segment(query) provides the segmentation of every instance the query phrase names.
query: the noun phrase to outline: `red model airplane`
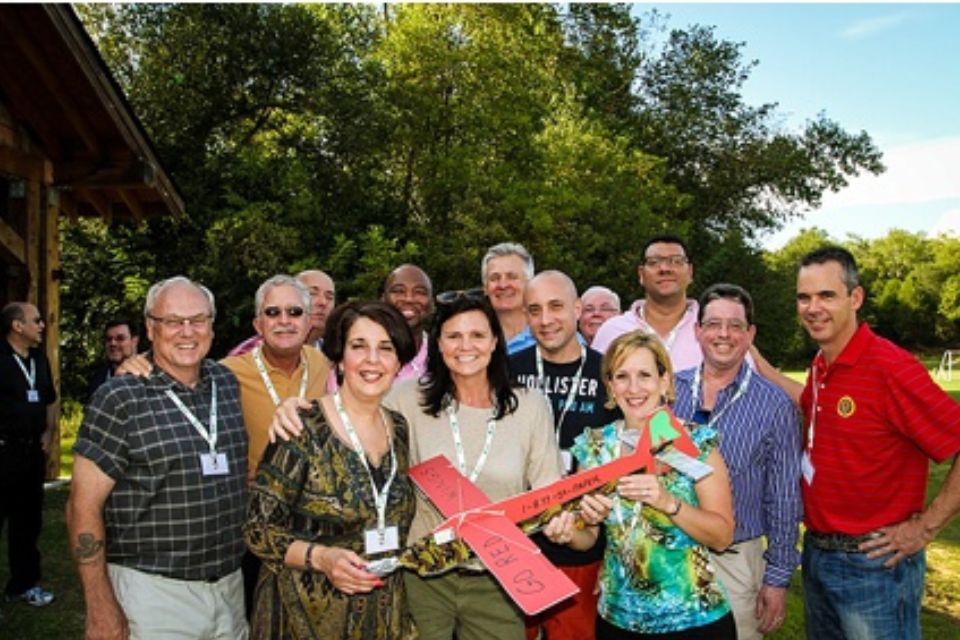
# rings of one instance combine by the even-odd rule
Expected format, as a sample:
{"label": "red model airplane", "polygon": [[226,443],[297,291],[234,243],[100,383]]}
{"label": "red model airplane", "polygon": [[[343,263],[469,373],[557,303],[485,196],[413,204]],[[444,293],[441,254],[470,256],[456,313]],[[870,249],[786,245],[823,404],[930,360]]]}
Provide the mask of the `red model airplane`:
{"label": "red model airplane", "polygon": [[569,578],[546,559],[539,548],[514,524],[530,519],[554,505],[558,505],[600,488],[609,481],[642,469],[656,472],[653,452],[671,442],[677,450],[695,457],[698,450],[676,417],[668,410],[662,410],[650,417],[634,453],[603,465],[579,472],[549,485],[494,503],[477,487],[455,469],[448,459],[441,455],[410,468],[409,475],[447,519],[433,532],[439,543],[459,537],[465,541],[523,611],[528,615],[534,615],[577,593],[579,589]]}

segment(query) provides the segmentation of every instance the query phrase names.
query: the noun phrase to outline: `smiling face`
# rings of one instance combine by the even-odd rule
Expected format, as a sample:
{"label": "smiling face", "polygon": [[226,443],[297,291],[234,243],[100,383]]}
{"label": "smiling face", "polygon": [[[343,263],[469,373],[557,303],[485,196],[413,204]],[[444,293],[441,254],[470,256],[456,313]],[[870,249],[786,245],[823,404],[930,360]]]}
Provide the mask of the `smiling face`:
{"label": "smiling face", "polygon": [[406,265],[397,269],[388,277],[383,297],[384,302],[392,305],[400,311],[411,330],[415,332],[422,332],[425,319],[433,310],[432,284],[426,274],[420,269],[412,265]]}
{"label": "smiling face", "polygon": [[843,279],[843,269],[837,261],[828,261],[820,264],[812,264],[803,267],[799,270],[797,282],[797,310],[800,320],[811,337],[823,349],[829,360],[838,355],[857,330],[857,312],[863,304],[864,295],[863,289],[859,286],[848,292],[847,287]]}
{"label": "smiling face", "polygon": [[444,362],[455,381],[459,378],[468,378],[487,375],[487,369],[496,345],[496,340],[489,322],[483,312],[478,310],[470,310],[453,316],[444,322],[440,330],[438,345]]}
{"label": "smiling face", "polygon": [[484,287],[494,309],[498,314],[521,310],[523,305],[523,295],[527,280],[524,260],[518,255],[505,255],[490,259],[487,264]]}
{"label": "smiling face", "polygon": [[695,326],[695,333],[703,353],[705,364],[716,371],[727,371],[739,368],[754,339],[756,328],[748,323],[744,306],[737,301],[725,298],[721,298],[709,301],[702,313],[702,322]]}
{"label": "smiling face", "polygon": [[658,371],[656,359],[652,351],[644,347],[639,347],[628,353],[611,372],[608,384],[609,391],[624,415],[627,427],[635,428],[639,426],[662,405],[663,399],[670,387],[669,375],[665,372],[662,376]]}
{"label": "smiling face", "polygon": [[263,348],[266,354],[281,357],[298,355],[310,328],[309,310],[304,309],[302,295],[291,285],[279,285],[271,288],[265,293],[262,305],[253,322],[254,327],[258,334],[263,337]]}
{"label": "smiling face", "polygon": [[578,357],[580,352],[576,337],[577,322],[580,315],[580,303],[576,296],[576,291],[569,279],[557,273],[540,273],[528,284],[524,296],[526,313],[533,334],[543,354],[549,361],[568,362]]}
{"label": "smiling face", "polygon": [[647,297],[657,301],[664,301],[674,299],[678,297],[685,298],[687,290],[692,280],[693,268],[686,255],[682,246],[675,243],[657,242],[652,244],[647,248],[644,258],[644,262],[638,267],[639,281],[644,289]]}
{"label": "smiling face", "polygon": [[592,342],[601,325],[608,319],[620,313],[619,303],[616,297],[609,293],[601,291],[584,295],[581,301],[581,315],[579,321],[579,330],[588,344]]}
{"label": "smiling face", "polygon": [[189,382],[195,379],[204,358],[209,351],[213,336],[211,310],[207,299],[200,290],[185,284],[170,286],[163,290],[156,300],[147,323],[148,336],[152,343],[153,354],[156,365],[181,382]]}
{"label": "smiling face", "polygon": [[345,340],[342,363],[343,381],[340,389],[346,394],[358,398],[382,398],[389,390],[400,367],[400,362],[394,345],[384,327],[369,318],[360,316],[351,326]]}

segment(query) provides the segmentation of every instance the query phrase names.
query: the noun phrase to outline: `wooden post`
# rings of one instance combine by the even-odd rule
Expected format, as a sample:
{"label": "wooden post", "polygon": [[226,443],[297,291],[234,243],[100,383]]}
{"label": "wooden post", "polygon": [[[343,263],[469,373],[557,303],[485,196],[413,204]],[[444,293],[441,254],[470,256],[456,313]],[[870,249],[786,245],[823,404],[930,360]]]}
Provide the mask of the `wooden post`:
{"label": "wooden post", "polygon": [[[51,185],[51,179],[44,190],[44,221],[42,234],[43,270],[43,281],[41,287],[46,322],[45,337],[45,349],[50,364],[54,387],[60,400],[61,413],[58,419],[47,464],[47,479],[55,479],[59,477],[60,467],[60,421],[62,417],[61,374],[59,345],[60,299],[59,281],[60,259],[59,226],[59,191]],[[46,173],[52,177],[52,172]]]}

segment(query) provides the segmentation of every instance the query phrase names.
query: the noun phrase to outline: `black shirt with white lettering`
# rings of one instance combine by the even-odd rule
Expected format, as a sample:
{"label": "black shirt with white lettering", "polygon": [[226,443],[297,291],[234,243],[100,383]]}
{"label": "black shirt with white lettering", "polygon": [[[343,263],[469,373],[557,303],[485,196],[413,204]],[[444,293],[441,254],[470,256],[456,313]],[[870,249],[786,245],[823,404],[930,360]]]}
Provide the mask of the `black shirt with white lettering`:
{"label": "black shirt with white lettering", "polygon": [[[536,345],[513,354],[509,361],[512,380],[516,383],[531,388],[539,388],[547,397],[552,409],[561,450],[569,449],[575,438],[587,428],[605,426],[620,416],[618,409],[609,410],[604,405],[607,397],[600,370],[602,354],[586,346],[586,358],[579,381],[575,380],[580,364],[580,357],[571,362],[559,364],[543,361],[543,380],[539,380],[536,362]],[[601,559],[604,547],[601,528],[601,537],[593,548],[585,552],[574,551],[565,546],[552,544],[541,535],[536,535],[534,539],[553,563],[560,565],[583,565]],[[576,386],[569,408],[564,411],[571,388],[576,381]]]}

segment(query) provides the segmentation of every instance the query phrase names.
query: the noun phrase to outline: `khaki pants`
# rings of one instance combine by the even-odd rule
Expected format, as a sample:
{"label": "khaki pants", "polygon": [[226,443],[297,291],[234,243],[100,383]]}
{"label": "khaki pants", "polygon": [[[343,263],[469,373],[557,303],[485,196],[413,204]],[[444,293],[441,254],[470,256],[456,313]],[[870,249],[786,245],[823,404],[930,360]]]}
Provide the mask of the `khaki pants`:
{"label": "khaki pants", "polygon": [[474,575],[453,571],[437,577],[421,578],[409,572],[404,575],[411,614],[420,634],[420,640],[450,640],[454,631],[458,640],[525,640],[525,627],[522,613],[490,574],[482,573]]}
{"label": "khaki pants", "polygon": [[738,640],[760,640],[763,636],[758,632],[759,619],[755,616],[757,597],[762,586],[766,565],[763,558],[764,548],[763,539],[759,537],[733,545],[725,552],[721,554],[711,553],[711,559],[717,570],[717,575],[727,592],[736,623]]}
{"label": "khaki pants", "polygon": [[147,573],[114,564],[108,564],[109,575],[116,597],[128,620],[131,640],[247,640],[249,631],[244,613],[243,580],[239,570],[215,582],[177,580]]}

